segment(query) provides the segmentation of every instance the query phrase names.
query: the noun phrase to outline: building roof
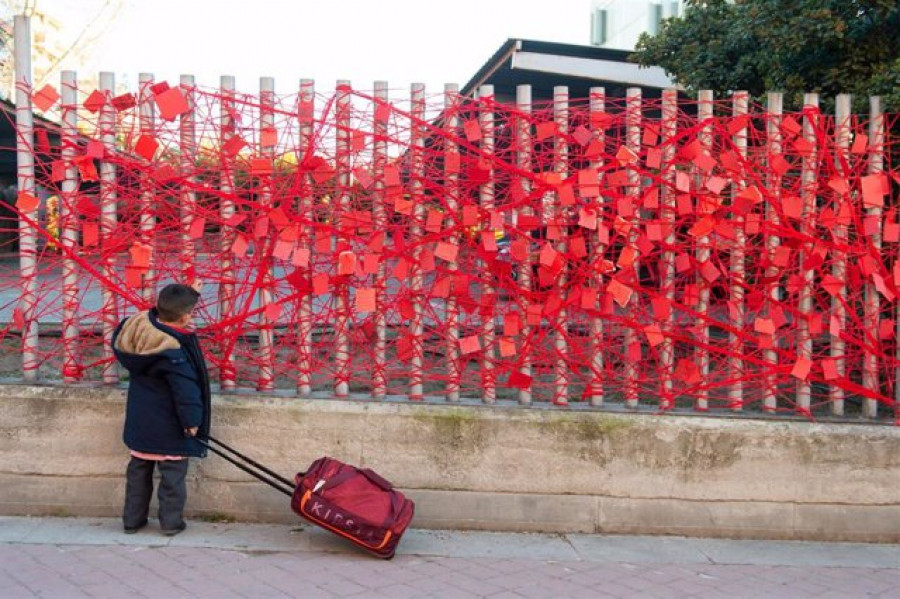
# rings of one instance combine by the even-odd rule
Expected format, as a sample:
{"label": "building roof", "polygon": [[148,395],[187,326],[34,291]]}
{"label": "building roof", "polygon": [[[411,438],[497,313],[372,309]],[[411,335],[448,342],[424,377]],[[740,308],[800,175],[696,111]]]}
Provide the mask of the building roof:
{"label": "building roof", "polygon": [[481,85],[493,85],[496,96],[514,98],[517,84],[531,84],[532,95],[537,98],[552,98],[554,86],[569,86],[569,97],[588,97],[590,87],[605,87],[607,96],[624,96],[627,88],[636,86],[647,91],[650,96],[658,96],[661,89],[677,87],[661,67],[642,67],[627,60],[632,52],[591,46],[555,43],[521,39],[508,39],[465,85],[461,91],[462,95],[473,96]]}

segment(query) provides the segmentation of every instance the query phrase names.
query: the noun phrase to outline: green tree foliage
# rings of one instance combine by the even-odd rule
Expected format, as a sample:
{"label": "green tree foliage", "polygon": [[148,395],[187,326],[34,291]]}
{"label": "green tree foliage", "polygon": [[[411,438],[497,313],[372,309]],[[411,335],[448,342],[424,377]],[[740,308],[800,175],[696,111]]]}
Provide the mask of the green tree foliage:
{"label": "green tree foliage", "polygon": [[720,91],[746,90],[758,97],[769,91],[784,91],[788,99],[798,102],[804,92],[817,92],[829,99],[840,93],[851,93],[861,101],[871,95],[882,95],[886,109],[900,109],[900,2],[893,0],[688,0],[684,17],[665,20],[657,36],[641,35],[633,59],[644,66],[657,65],[667,70],[679,84],[690,90],[709,89]]}

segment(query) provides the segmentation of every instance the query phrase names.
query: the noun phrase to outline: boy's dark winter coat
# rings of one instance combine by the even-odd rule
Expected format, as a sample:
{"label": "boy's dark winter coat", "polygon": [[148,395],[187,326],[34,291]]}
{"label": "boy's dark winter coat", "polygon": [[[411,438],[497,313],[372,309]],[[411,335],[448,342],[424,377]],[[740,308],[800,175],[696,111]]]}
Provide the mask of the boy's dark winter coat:
{"label": "boy's dark winter coat", "polygon": [[184,433],[184,429],[198,427],[198,437],[204,438],[209,434],[211,404],[208,374],[196,334],[177,330],[159,322],[157,311],[153,309],[122,320],[113,335],[112,344],[117,359],[130,373],[123,440],[131,450],[147,453],[203,457],[206,453],[205,448]]}

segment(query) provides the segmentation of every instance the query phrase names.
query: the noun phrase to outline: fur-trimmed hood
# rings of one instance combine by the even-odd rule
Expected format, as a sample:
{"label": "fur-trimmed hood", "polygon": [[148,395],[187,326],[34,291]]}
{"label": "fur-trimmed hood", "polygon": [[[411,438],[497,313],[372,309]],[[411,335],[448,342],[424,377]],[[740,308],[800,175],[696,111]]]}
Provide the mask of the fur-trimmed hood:
{"label": "fur-trimmed hood", "polygon": [[137,355],[155,355],[167,350],[175,350],[180,349],[181,345],[177,339],[171,335],[158,328],[151,322],[149,311],[144,311],[133,316],[124,321],[115,341],[115,349],[121,352]]}

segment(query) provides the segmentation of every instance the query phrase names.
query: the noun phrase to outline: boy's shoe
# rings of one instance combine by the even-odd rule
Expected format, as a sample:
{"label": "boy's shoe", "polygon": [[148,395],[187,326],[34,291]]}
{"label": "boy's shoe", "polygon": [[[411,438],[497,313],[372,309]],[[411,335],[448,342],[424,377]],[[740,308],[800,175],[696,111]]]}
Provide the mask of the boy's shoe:
{"label": "boy's shoe", "polygon": [[162,529],[161,533],[166,536],[174,536],[180,533],[185,530],[187,526],[183,520],[180,525],[174,528],[168,529]]}
{"label": "boy's shoe", "polygon": [[149,523],[145,519],[142,523],[134,527],[123,526],[123,530],[125,534],[133,534],[137,532],[143,528]]}

